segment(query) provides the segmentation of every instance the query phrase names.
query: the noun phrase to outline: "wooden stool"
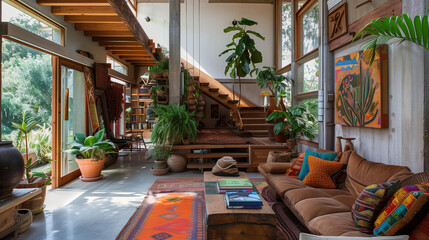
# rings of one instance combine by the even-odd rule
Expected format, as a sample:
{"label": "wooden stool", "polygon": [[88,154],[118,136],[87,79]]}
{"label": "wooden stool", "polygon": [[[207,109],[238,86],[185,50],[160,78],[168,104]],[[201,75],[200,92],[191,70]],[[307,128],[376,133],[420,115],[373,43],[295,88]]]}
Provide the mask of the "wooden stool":
{"label": "wooden stool", "polygon": [[290,162],[290,152],[280,151],[270,151],[267,158],[267,163],[278,162]]}

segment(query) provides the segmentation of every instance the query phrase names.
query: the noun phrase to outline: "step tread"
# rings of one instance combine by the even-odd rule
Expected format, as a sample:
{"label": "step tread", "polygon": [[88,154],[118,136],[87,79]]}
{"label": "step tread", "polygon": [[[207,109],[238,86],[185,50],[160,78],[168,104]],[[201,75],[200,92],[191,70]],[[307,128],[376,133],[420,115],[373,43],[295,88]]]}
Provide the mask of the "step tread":
{"label": "step tread", "polygon": [[209,83],[205,82],[200,82],[200,86],[204,86],[205,87],[209,86]]}
{"label": "step tread", "polygon": [[212,92],[218,92],[219,90],[219,88],[209,88],[209,91]]}

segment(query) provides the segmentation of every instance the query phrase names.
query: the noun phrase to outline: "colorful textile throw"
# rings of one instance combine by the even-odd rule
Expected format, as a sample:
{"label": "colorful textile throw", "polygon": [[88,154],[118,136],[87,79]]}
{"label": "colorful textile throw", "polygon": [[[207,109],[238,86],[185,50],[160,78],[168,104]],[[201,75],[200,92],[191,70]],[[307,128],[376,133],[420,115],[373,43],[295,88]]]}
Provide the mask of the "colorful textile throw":
{"label": "colorful textile throw", "polygon": [[377,218],[374,224],[374,229],[373,233],[376,235],[390,236],[404,234],[409,234],[415,227],[425,216],[427,214],[427,210],[429,206],[429,182],[420,184],[405,186],[398,190],[390,200],[387,206],[380,214]]}
{"label": "colorful textile throw", "polygon": [[204,222],[202,217],[204,214],[204,199],[196,193],[190,192],[175,192],[171,193],[161,193],[147,196],[142,206],[136,212],[121,232],[117,239],[125,240],[146,240],[151,239],[155,240],[176,239],[187,239],[191,240],[204,239],[203,232]]}
{"label": "colorful textile throw", "polygon": [[389,198],[389,189],[395,192],[400,186],[399,180],[395,180],[393,181],[381,184],[373,184],[368,186],[361,192],[360,196],[356,199],[355,203],[352,208],[352,215],[356,223],[358,230],[365,233],[372,234],[373,232],[374,221],[375,221],[379,213],[385,205]]}
{"label": "colorful textile throw", "polygon": [[314,156],[314,157],[329,161],[335,161],[337,157],[338,153],[334,152],[315,152],[307,150],[306,150],[303,163],[302,166],[302,168],[299,174],[298,179],[303,180],[310,171],[309,165],[308,162],[308,157],[310,156]]}
{"label": "colorful textile throw", "polygon": [[303,153],[299,155],[295,162],[290,169],[287,170],[285,175],[290,177],[297,178],[301,170],[304,157],[305,153]]}
{"label": "colorful textile throw", "polygon": [[409,237],[409,240],[414,240],[429,239],[429,213],[427,213],[425,217],[417,226],[411,233]]}
{"label": "colorful textile throw", "polygon": [[324,160],[310,155],[308,158],[308,162],[310,171],[306,176],[302,182],[307,185],[312,187],[321,188],[332,189],[336,187],[333,177],[337,174],[343,169],[344,165],[343,163],[331,161]]}

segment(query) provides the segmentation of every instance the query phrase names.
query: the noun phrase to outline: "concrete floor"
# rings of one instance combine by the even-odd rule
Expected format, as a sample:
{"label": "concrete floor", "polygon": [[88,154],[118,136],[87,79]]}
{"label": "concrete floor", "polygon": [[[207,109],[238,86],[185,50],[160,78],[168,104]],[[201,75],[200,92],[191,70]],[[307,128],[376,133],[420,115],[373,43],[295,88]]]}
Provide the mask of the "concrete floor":
{"label": "concrete floor", "polygon": [[[48,191],[46,201],[46,207],[43,213],[36,215],[30,228],[27,232],[19,235],[19,239],[26,240],[41,240],[46,239],[51,240],[55,239],[62,240],[104,240],[115,239],[118,234],[140,204],[155,179],[160,178],[203,178],[201,171],[188,171],[181,173],[169,173],[164,176],[155,176],[151,174],[150,169],[154,163],[150,160],[148,160],[145,152],[134,152],[131,157],[127,156],[120,157],[114,165],[103,171],[104,179],[96,182],[83,182],[77,179],[69,184],[58,189]],[[250,173],[248,177],[261,177],[260,173]]]}

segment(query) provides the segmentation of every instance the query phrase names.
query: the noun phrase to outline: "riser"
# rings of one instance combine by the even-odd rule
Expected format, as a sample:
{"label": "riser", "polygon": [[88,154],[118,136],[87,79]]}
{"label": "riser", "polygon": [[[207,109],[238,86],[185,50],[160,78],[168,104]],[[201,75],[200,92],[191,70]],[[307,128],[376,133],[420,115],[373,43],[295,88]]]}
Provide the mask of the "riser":
{"label": "riser", "polygon": [[266,114],[264,113],[241,113],[241,117],[244,118],[265,118],[266,116]]}
{"label": "riser", "polygon": [[243,124],[265,124],[266,120],[265,122],[266,119],[264,118],[248,119],[244,118],[244,120],[242,117]]}
{"label": "riser", "polygon": [[258,126],[253,125],[249,125],[243,124],[244,131],[245,130],[267,130],[266,126],[264,125],[266,124],[262,124]]}

